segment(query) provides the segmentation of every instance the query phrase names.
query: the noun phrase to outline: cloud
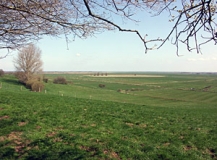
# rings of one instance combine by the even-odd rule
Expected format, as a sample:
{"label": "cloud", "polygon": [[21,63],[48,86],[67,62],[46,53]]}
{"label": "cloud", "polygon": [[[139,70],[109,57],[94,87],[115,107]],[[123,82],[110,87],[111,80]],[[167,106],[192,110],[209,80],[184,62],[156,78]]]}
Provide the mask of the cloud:
{"label": "cloud", "polygon": [[76,56],[78,57],[82,54],[79,53],[77,53]]}
{"label": "cloud", "polygon": [[212,57],[211,59],[215,61],[217,61],[217,57]]}
{"label": "cloud", "polygon": [[208,57],[206,58],[200,58],[197,60],[202,61],[209,61],[211,59]]}

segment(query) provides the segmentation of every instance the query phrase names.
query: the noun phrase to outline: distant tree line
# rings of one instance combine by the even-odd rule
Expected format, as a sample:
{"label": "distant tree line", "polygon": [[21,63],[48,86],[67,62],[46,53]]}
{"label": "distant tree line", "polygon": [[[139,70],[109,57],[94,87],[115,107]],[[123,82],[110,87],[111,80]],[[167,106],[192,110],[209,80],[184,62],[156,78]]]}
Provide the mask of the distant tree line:
{"label": "distant tree line", "polygon": [[98,72],[93,74],[95,76],[107,76],[108,75],[107,71],[106,73],[104,73],[100,72],[102,73]]}

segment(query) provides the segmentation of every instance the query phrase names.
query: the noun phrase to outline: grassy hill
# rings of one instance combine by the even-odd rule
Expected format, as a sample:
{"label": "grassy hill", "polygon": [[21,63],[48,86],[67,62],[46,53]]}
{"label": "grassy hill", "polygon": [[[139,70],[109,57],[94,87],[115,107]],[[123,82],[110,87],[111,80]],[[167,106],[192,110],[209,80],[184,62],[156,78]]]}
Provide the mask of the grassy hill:
{"label": "grassy hill", "polygon": [[[70,82],[68,85],[53,84],[52,80],[59,75],[45,75],[50,80],[45,85],[45,91],[40,93],[32,92],[20,85],[13,76],[6,76],[0,79],[0,159],[181,159],[217,159],[217,77],[213,75],[186,75],[164,74],[158,77],[149,76],[143,77],[138,75],[134,75],[126,77],[122,76],[100,76],[64,74],[63,76]],[[105,88],[100,88],[98,84],[104,84]]]}

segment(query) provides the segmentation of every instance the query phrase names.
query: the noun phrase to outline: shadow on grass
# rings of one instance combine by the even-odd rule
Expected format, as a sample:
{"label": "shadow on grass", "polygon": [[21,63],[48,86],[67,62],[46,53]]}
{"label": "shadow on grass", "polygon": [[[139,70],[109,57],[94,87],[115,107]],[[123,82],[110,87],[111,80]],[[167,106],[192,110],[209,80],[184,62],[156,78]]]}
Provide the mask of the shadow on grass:
{"label": "shadow on grass", "polygon": [[50,159],[54,160],[63,159],[65,160],[70,159],[87,159],[91,157],[96,156],[85,150],[83,150],[78,146],[70,144],[67,144],[67,142],[54,142],[53,140],[47,137],[43,139],[38,139],[28,144],[23,144],[25,143],[20,142],[20,144],[16,144],[16,142],[10,143],[12,142],[0,142],[0,159],[25,159],[29,160],[44,159]]}
{"label": "shadow on grass", "polygon": [[74,148],[65,148],[60,150],[52,149],[43,151],[39,150],[32,150],[28,151],[27,156],[25,156],[25,159],[29,160],[44,159],[66,159],[64,160],[71,159],[86,159],[88,157],[86,153],[78,149]]}
{"label": "shadow on grass", "polygon": [[64,148],[60,150],[60,149],[49,148],[49,146],[48,145],[46,150],[37,149],[33,149],[26,151],[23,153],[18,153],[14,148],[10,147],[0,147],[0,158],[3,159],[23,159],[30,160],[47,159],[54,159],[52,160],[63,159],[65,160],[70,159],[84,159],[88,158],[88,156],[85,152],[75,148]]}
{"label": "shadow on grass", "polygon": [[13,79],[7,79],[5,78],[1,80],[1,82],[6,83],[12,85],[24,85],[18,81],[19,80]]}

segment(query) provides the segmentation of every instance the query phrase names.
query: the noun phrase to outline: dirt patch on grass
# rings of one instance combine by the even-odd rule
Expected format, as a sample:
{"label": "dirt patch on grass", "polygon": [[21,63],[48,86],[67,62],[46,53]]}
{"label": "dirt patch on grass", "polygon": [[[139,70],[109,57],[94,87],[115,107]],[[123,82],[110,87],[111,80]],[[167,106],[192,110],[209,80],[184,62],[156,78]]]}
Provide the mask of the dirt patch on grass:
{"label": "dirt patch on grass", "polygon": [[215,150],[213,149],[206,149],[206,153],[210,155],[212,158],[213,159],[217,159],[217,155]]}
{"label": "dirt patch on grass", "polygon": [[36,126],[36,129],[39,130],[43,127],[40,126]]}
{"label": "dirt patch on grass", "polygon": [[0,136],[0,142],[6,141],[4,140],[7,139],[3,136]]}
{"label": "dirt patch on grass", "polygon": [[140,126],[138,127],[144,128],[148,127],[146,126],[148,125],[143,123],[138,125]]}
{"label": "dirt patch on grass", "polygon": [[49,133],[48,132],[47,137],[53,137],[58,133],[53,131]]}
{"label": "dirt patch on grass", "polygon": [[59,137],[55,137],[53,140],[53,142],[62,142],[63,140],[63,139]]}
{"label": "dirt patch on grass", "polygon": [[182,148],[186,151],[192,150],[194,148],[190,146],[185,146]]}
{"label": "dirt patch on grass", "polygon": [[21,136],[22,136],[22,132],[12,132],[6,136],[1,137],[2,140],[6,140],[10,141],[10,145],[12,145],[16,152],[22,152],[25,147],[30,143],[30,141],[24,140],[23,140]]}
{"label": "dirt patch on grass", "polygon": [[12,141],[15,140],[21,140],[21,138],[22,132],[11,132],[11,133],[7,135],[8,140]]}
{"label": "dirt patch on grass", "polygon": [[96,127],[96,124],[92,124],[89,126]]}
{"label": "dirt patch on grass", "polygon": [[20,122],[19,121],[18,126],[24,126],[29,122]]}
{"label": "dirt patch on grass", "polygon": [[125,124],[131,127],[135,126],[134,125],[133,123],[128,123],[126,122]]}
{"label": "dirt patch on grass", "polygon": [[0,117],[0,120],[7,119],[9,119],[9,116],[5,115],[5,116]]}
{"label": "dirt patch on grass", "polygon": [[107,150],[104,150],[103,153],[107,155],[111,158],[113,159],[117,159],[120,160],[121,159],[119,155],[117,155],[119,154],[113,151],[111,152]]}
{"label": "dirt patch on grass", "polygon": [[97,152],[98,149],[94,147],[89,146],[91,147],[87,146],[82,146],[78,147],[82,150],[83,150],[87,152],[90,152],[93,157]]}
{"label": "dirt patch on grass", "polygon": [[164,143],[163,146],[165,146],[165,147],[170,145],[170,143],[168,142]]}

